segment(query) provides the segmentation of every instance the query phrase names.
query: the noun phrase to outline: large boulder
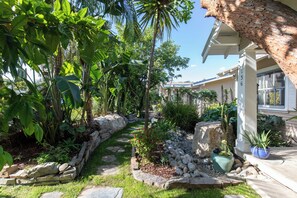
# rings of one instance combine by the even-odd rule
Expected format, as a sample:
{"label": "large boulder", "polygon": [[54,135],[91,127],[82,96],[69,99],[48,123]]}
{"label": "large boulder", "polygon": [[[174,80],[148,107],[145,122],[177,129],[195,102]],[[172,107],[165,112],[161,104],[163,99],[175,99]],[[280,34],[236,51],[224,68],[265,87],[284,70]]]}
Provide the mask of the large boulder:
{"label": "large boulder", "polygon": [[101,127],[99,133],[102,134],[106,133],[113,134],[113,133],[122,129],[127,125],[127,119],[117,114],[110,114],[112,115],[101,116],[97,118],[94,118],[93,125]]}
{"label": "large boulder", "polygon": [[219,146],[223,136],[223,132],[221,128],[221,123],[219,122],[200,122],[196,124],[194,137],[193,138],[192,151],[201,157],[210,157],[210,155],[213,149]]}

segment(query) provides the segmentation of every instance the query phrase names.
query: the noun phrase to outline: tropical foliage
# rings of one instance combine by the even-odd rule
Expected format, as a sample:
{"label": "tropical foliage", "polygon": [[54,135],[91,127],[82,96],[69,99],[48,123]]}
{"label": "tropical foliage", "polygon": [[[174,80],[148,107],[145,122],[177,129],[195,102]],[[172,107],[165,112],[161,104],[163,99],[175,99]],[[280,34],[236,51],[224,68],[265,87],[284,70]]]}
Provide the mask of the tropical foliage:
{"label": "tropical foliage", "polygon": [[[153,41],[156,35],[163,35],[153,29],[146,28],[145,22],[149,19],[143,19],[141,24],[144,29],[142,36],[137,20],[147,9],[146,1],[95,1],[78,1],[58,0],[54,1],[40,0],[24,0],[20,1],[2,0],[0,4],[0,75],[0,129],[2,137],[9,138],[11,134],[22,132],[27,136],[34,136],[40,145],[52,145],[47,146],[49,153],[59,153],[60,146],[52,147],[66,141],[74,143],[83,138],[83,134],[92,123],[93,116],[115,112],[125,115],[133,113],[140,115],[144,108],[146,83],[150,81],[149,89],[153,89],[162,82],[166,82],[169,78],[174,77],[174,70],[187,67],[189,59],[178,55],[179,47],[171,41],[164,42],[156,49]],[[177,27],[178,22],[185,22],[189,19],[193,3],[185,0],[180,2],[172,1],[166,2],[173,10],[162,8],[175,14],[174,23],[158,23],[157,29],[161,31],[173,24]],[[12,163],[11,155],[0,147],[0,168],[7,163]],[[38,161],[45,161],[50,160],[46,153],[40,156]],[[106,20],[112,20],[116,23],[117,34],[112,31],[112,23]],[[154,64],[153,74],[149,74],[147,69],[150,64]],[[152,47],[156,52],[154,57],[150,59]],[[73,148],[68,149],[66,153],[70,153]],[[67,154],[60,154],[66,158]]]}

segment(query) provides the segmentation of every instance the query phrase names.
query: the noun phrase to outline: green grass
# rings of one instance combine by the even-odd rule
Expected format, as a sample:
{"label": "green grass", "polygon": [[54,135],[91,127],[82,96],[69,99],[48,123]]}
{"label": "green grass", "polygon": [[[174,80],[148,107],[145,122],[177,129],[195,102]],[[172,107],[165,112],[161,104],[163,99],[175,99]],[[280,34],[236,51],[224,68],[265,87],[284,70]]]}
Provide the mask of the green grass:
{"label": "green grass", "polygon": [[[80,177],[74,182],[52,186],[24,186],[4,187],[0,187],[0,197],[33,198],[40,197],[41,194],[46,192],[59,191],[64,193],[63,197],[68,198],[72,198],[77,197],[83,188],[87,186],[105,186],[120,187],[124,189],[124,197],[131,198],[138,198],[155,197],[170,198],[174,197],[185,198],[220,198],[227,194],[236,195],[243,195],[247,198],[257,198],[259,197],[248,185],[244,184],[229,187],[222,189],[213,189],[193,190],[179,189],[169,190],[159,189],[142,183],[135,180],[134,179],[131,174],[130,169],[131,145],[128,143],[120,143],[116,142],[116,138],[122,137],[121,134],[130,132],[132,131],[126,130],[130,127],[138,127],[142,125],[139,123],[135,123],[114,134],[112,138],[103,143],[94,151],[87,164],[82,171],[81,177]],[[101,165],[107,164],[100,160],[102,156],[111,154],[111,152],[105,149],[105,147],[119,145],[125,148],[125,152],[115,154],[118,162],[121,168],[119,174],[114,176],[102,176],[96,175],[97,167]]]}

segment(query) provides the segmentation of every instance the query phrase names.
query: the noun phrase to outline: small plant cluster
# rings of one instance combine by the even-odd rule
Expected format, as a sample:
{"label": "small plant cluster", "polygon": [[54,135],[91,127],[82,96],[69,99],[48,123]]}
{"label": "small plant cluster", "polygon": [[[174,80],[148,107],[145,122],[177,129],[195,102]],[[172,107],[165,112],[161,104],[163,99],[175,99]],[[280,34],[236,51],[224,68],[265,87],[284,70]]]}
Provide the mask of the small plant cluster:
{"label": "small plant cluster", "polygon": [[285,124],[284,120],[280,117],[274,115],[270,115],[258,114],[257,117],[257,130],[263,132],[268,133],[270,130],[270,138],[271,142],[270,146],[277,147],[285,146],[289,146],[288,142],[285,141],[282,135],[282,131],[285,125]]}
{"label": "small plant cluster", "polygon": [[151,161],[161,160],[163,164],[166,160],[166,157],[161,155],[157,157],[154,153],[160,149],[162,149],[163,142],[167,139],[169,138],[169,131],[173,129],[174,129],[174,124],[167,120],[160,120],[157,122],[153,123],[151,127],[149,129],[148,133],[144,133],[144,130],[142,129],[134,133],[134,137],[131,141],[132,146],[136,148],[136,151],[141,157]]}
{"label": "small plant cluster", "polygon": [[193,132],[196,124],[199,120],[198,115],[196,109],[196,107],[192,105],[184,104],[173,102],[167,102],[163,108],[162,112],[166,120],[167,119],[171,121],[171,122],[177,124],[175,125],[186,131]]}
{"label": "small plant cluster", "polygon": [[251,133],[246,131],[244,134],[244,138],[250,143],[251,147],[256,147],[265,149],[269,146],[271,142],[270,137],[270,131],[266,132],[264,131],[261,133]]}
{"label": "small plant cluster", "polygon": [[53,162],[64,163],[68,161],[70,161],[71,157],[72,157],[71,154],[79,150],[79,144],[76,144],[74,140],[68,139],[61,142],[56,146],[52,146],[46,143],[45,142],[43,146],[48,148],[47,150],[39,154],[39,155],[36,159],[36,160],[38,163],[39,164],[47,162]]}
{"label": "small plant cluster", "polygon": [[227,156],[232,156],[232,153],[230,149],[226,140],[222,140],[220,144],[220,147],[219,148],[215,148],[213,151],[213,153],[220,154],[218,155],[229,157]]}

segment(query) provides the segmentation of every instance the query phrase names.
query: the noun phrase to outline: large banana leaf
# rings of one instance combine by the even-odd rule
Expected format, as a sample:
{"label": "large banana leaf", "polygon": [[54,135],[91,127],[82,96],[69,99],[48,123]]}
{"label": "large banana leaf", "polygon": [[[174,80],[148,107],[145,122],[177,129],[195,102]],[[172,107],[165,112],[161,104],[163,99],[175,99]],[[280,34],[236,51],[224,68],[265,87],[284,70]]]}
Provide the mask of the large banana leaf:
{"label": "large banana leaf", "polygon": [[74,83],[80,80],[76,77],[77,76],[71,75],[68,76],[57,76],[56,79],[56,83],[58,88],[65,98],[70,101],[73,106],[76,107],[81,105],[82,101],[81,99],[79,87]]}

